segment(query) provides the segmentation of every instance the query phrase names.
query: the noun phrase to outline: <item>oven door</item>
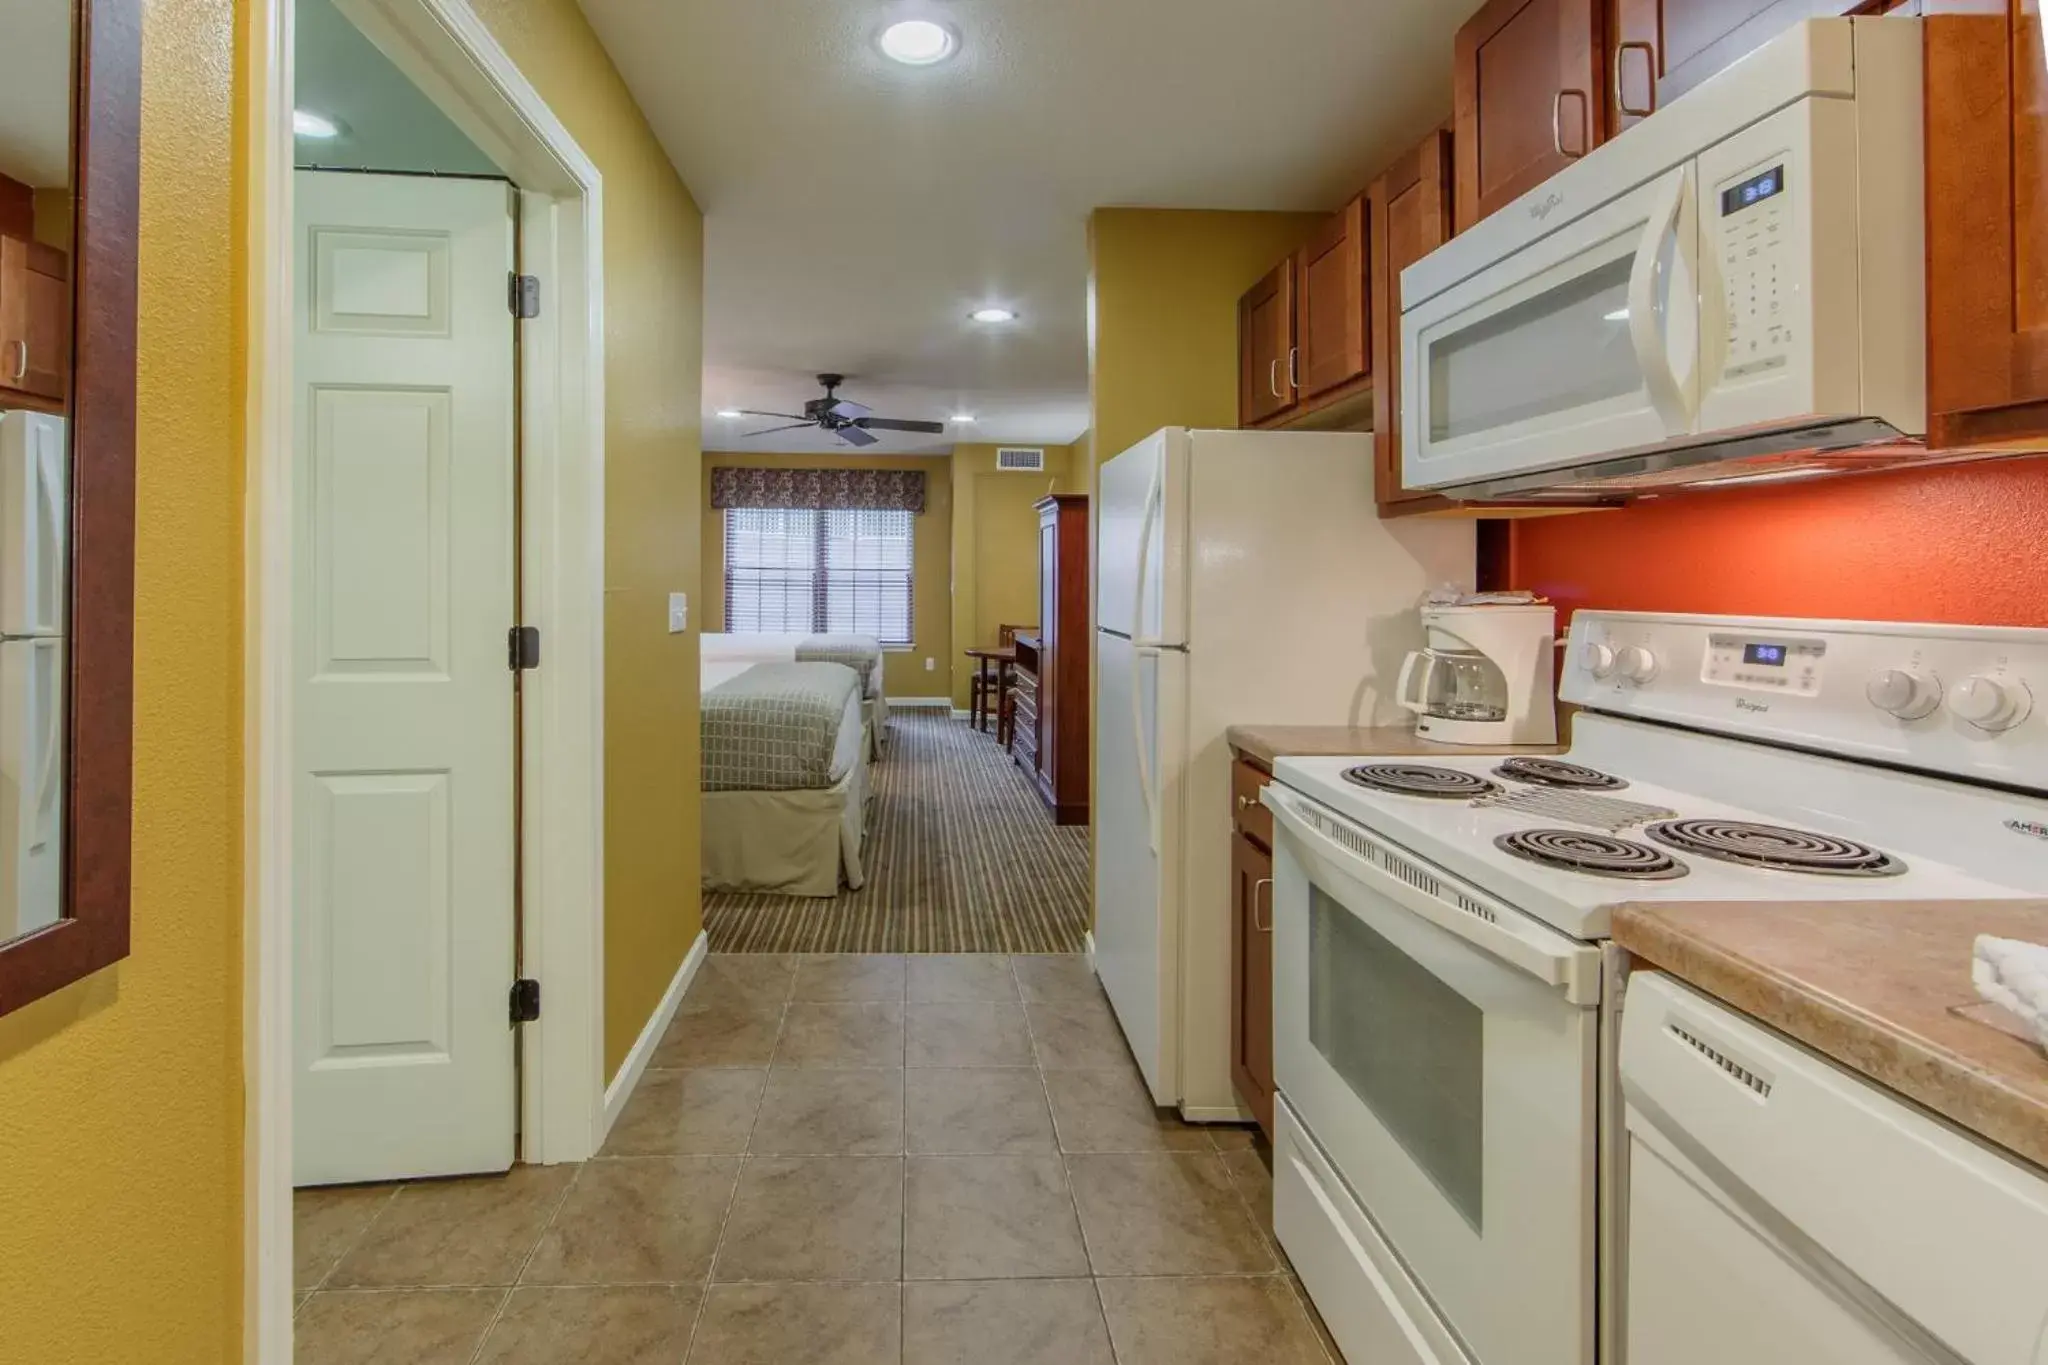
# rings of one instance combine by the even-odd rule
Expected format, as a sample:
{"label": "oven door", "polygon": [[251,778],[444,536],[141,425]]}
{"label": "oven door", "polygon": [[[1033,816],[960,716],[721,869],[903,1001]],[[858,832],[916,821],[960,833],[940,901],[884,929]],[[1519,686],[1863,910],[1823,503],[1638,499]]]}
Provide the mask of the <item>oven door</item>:
{"label": "oven door", "polygon": [[1407,304],[1402,315],[1403,483],[1410,488],[1451,488],[1586,462],[1595,457],[1655,447],[1688,437],[1695,429],[1698,386],[1698,218],[1693,167],[1688,163],[1582,216],[1432,297]]}
{"label": "oven door", "polygon": [[1358,825],[1276,785],[1263,798],[1275,811],[1275,1038],[1277,1087],[1455,1338],[1480,1365],[1591,1365],[1595,1351],[1596,1080],[1600,962],[1598,949],[1559,934],[1503,903],[1438,872]]}

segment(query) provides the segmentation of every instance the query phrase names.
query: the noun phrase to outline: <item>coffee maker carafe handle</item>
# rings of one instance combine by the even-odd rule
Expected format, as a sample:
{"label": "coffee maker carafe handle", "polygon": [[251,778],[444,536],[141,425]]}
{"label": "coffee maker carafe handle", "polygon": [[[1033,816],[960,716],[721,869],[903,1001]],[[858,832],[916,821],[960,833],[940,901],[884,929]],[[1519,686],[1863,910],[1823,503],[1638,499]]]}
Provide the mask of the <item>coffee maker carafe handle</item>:
{"label": "coffee maker carafe handle", "polygon": [[1394,699],[1402,708],[1419,714],[1425,712],[1429,676],[1439,661],[1436,655],[1426,651],[1412,651],[1406,656],[1397,680]]}

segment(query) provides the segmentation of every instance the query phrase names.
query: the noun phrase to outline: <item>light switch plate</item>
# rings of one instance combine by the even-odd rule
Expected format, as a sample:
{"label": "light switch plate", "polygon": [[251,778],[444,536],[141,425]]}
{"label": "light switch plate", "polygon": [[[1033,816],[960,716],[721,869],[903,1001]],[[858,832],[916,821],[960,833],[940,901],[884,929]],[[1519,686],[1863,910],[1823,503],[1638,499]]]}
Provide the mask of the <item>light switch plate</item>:
{"label": "light switch plate", "polygon": [[684,633],[688,628],[687,594],[682,593],[670,593],[668,600],[668,632],[673,633]]}

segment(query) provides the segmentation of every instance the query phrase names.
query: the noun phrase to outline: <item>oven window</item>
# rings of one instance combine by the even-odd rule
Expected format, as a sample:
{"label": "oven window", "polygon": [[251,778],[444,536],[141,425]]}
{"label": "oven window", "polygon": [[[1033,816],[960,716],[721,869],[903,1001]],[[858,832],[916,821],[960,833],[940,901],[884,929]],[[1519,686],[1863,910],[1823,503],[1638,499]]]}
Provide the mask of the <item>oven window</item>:
{"label": "oven window", "polygon": [[1344,908],[1343,904],[1311,885],[1308,1018],[1311,1043],[1478,1232],[1483,1224],[1483,1107],[1484,1019],[1481,1010]]}
{"label": "oven window", "polygon": [[1643,385],[1641,370],[1630,332],[1628,293],[1634,257],[1625,255],[1587,273],[1574,275],[1556,287],[1445,335],[1429,343],[1429,402],[1431,439],[1443,442],[1631,394]]}

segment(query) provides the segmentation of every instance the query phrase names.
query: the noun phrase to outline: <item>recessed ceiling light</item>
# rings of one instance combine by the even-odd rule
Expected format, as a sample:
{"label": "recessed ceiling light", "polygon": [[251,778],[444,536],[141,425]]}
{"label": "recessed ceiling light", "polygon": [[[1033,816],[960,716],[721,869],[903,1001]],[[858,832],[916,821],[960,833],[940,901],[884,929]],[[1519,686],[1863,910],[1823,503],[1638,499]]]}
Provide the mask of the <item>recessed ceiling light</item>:
{"label": "recessed ceiling light", "polygon": [[730,409],[721,409],[717,411],[717,416],[722,419],[737,419],[744,415],[740,410]]}
{"label": "recessed ceiling light", "polygon": [[972,413],[954,413],[951,419],[955,424],[973,424],[976,419]]}
{"label": "recessed ceiling light", "polygon": [[977,322],[992,324],[1014,322],[1018,315],[1012,310],[1000,307],[984,307],[976,310],[970,314],[971,319]]}
{"label": "recessed ceiling light", "polygon": [[325,140],[340,136],[342,129],[341,124],[333,118],[303,109],[295,109],[293,115],[293,130],[296,137]]}
{"label": "recessed ceiling light", "polygon": [[1603,321],[1614,322],[1627,321],[1630,317],[1630,309],[1626,306],[1603,315]]}
{"label": "recessed ceiling light", "polygon": [[957,37],[951,29],[940,23],[920,19],[900,21],[885,28],[880,39],[880,46],[885,55],[902,64],[920,66],[935,64],[953,55],[957,48]]}

